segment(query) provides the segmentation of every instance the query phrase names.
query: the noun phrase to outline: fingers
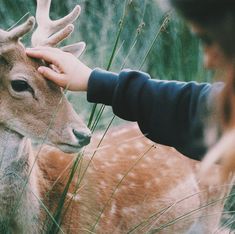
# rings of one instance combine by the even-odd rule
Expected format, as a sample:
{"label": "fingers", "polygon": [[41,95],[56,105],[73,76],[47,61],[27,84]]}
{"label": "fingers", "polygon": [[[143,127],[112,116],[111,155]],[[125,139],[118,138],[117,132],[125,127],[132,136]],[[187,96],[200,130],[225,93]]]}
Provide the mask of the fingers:
{"label": "fingers", "polygon": [[47,67],[42,66],[38,68],[38,72],[44,76],[46,78],[54,82],[58,85],[62,87],[65,87],[66,85],[65,78],[64,80],[64,75],[57,72]]}
{"label": "fingers", "polygon": [[36,58],[45,60],[46,62],[51,63],[57,66],[59,65],[58,60],[58,56],[60,51],[57,50],[59,49],[50,50],[50,48],[44,47],[46,48],[42,47],[40,48],[26,49],[26,52],[28,56]]}
{"label": "fingers", "polygon": [[[26,52],[28,56],[44,60],[49,63],[49,67],[42,66],[38,70],[44,77],[54,82],[61,87],[65,88],[69,86],[69,90],[78,91],[83,91],[87,90],[87,85],[88,81],[91,71],[91,69],[79,61],[76,57],[69,53],[56,48],[46,47],[37,47],[32,49],[27,49]],[[77,79],[78,74],[80,78]]]}

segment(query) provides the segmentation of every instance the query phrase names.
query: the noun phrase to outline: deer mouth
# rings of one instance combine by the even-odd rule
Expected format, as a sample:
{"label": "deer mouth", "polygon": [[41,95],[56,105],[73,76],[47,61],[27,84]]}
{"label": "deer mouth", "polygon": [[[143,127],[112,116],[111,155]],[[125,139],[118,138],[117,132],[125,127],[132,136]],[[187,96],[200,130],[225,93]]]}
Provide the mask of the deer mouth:
{"label": "deer mouth", "polygon": [[70,153],[68,154],[75,153],[79,153],[84,146],[79,144],[78,145],[66,143],[62,143],[54,145],[57,149],[58,148],[65,153]]}
{"label": "deer mouth", "polygon": [[64,152],[69,153],[76,153],[80,151],[83,147],[89,144],[91,139],[91,135],[90,131],[77,131],[74,129],[72,130],[74,138],[73,140],[68,142],[69,141],[63,142],[58,142],[54,144],[55,146]]}
{"label": "deer mouth", "polygon": [[54,142],[46,140],[41,141],[41,139],[31,139],[31,140],[33,144],[33,145],[38,146],[44,144],[49,145],[60,150],[65,153],[71,154],[75,153],[79,153],[84,146],[79,144],[64,143],[60,142]]}

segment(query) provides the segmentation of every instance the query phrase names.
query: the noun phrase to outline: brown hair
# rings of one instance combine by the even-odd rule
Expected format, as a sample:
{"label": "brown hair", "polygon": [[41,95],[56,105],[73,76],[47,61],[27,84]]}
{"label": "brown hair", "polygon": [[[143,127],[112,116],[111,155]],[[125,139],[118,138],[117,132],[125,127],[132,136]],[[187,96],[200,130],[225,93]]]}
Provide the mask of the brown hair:
{"label": "brown hair", "polygon": [[197,24],[207,30],[213,38],[221,47],[226,55],[230,57],[235,57],[235,48],[234,44],[235,38],[235,0],[170,0],[172,5],[188,20],[193,22]]}

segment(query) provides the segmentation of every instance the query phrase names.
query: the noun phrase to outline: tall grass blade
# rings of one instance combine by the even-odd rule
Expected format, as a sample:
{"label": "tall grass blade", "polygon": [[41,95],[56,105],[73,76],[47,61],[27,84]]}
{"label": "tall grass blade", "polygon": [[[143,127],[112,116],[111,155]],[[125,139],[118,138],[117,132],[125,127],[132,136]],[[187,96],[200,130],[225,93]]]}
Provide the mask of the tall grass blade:
{"label": "tall grass blade", "polygon": [[[78,155],[72,167],[70,175],[67,183],[65,186],[65,188],[60,198],[56,211],[53,216],[56,223],[60,224],[61,222],[61,218],[65,201],[70,185],[73,179],[77,169],[77,167],[82,156]],[[59,230],[57,224],[56,226],[54,222],[48,227],[48,229],[46,233],[51,234],[53,233],[54,234],[58,233]]]}
{"label": "tall grass blade", "polygon": [[139,69],[140,71],[143,67],[145,63],[148,56],[152,50],[158,38],[161,33],[161,32],[165,30],[169,22],[170,18],[170,13],[166,14],[166,15],[161,26],[160,25],[160,29],[157,31],[156,35],[153,40],[150,47],[146,53],[142,62],[139,67]]}

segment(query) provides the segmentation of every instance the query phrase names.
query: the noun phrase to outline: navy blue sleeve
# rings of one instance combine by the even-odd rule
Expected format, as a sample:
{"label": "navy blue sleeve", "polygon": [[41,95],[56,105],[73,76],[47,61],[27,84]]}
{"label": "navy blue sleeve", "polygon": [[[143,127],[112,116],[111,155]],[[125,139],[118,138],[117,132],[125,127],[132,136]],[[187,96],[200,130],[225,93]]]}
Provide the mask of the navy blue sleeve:
{"label": "navy blue sleeve", "polygon": [[[149,75],[145,73],[137,71],[125,70],[118,74],[105,71],[96,68],[92,73],[89,79],[87,97],[89,102],[100,103],[112,106],[114,114],[126,120],[137,122],[142,132],[150,139],[154,142],[174,147],[182,153],[194,159],[200,160],[205,153],[207,149],[204,139],[204,130],[207,117],[213,112],[211,107],[213,102],[213,93],[219,93],[223,86],[222,82],[213,85],[206,83],[201,84],[194,82],[165,81],[150,79]],[[216,92],[211,91],[216,90]]]}

